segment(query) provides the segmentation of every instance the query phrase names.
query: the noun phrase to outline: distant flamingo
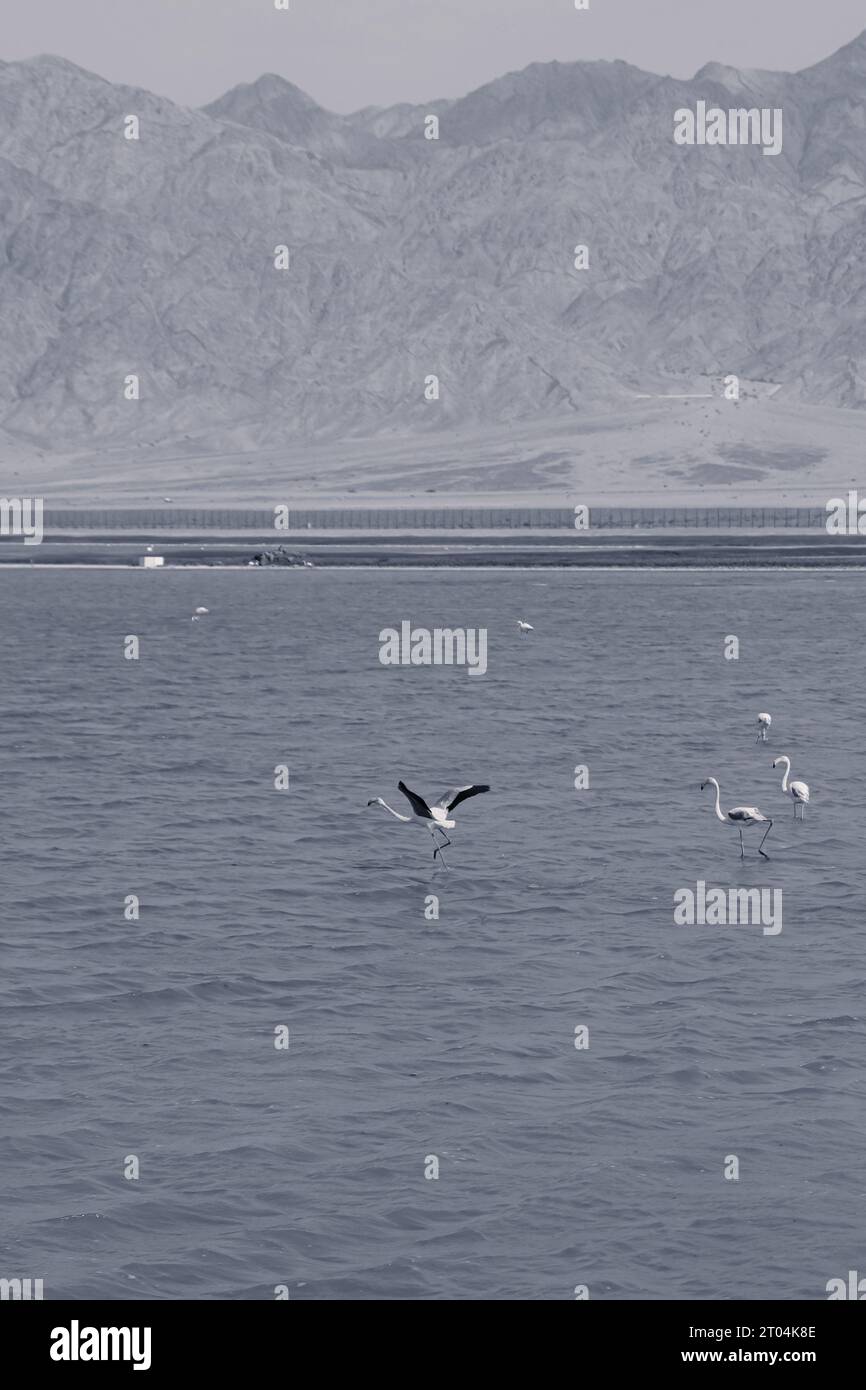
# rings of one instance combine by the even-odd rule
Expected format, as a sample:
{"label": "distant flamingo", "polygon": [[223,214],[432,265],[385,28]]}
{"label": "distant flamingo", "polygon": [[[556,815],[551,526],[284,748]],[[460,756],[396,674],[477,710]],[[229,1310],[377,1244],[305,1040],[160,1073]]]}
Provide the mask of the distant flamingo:
{"label": "distant flamingo", "polygon": [[769,858],[762,847],[772,828],[773,820],[764,816],[756,806],[741,806],[732,808],[725,812],[720,809],[720,789],[716,778],[710,777],[701,784],[701,791],[708,785],[712,785],[715,789],[715,813],[720,821],[726,824],[734,825],[738,828],[741,848],[741,859],[745,857],[742,831],[744,827],[758,823],[767,823],[767,828],[759,846],[759,852],[764,858]]}
{"label": "distant flamingo", "polygon": [[[805,819],[805,803],[810,802],[810,790],[807,783],[800,781],[788,781],[791,766],[790,759],[787,755],[783,755],[774,760],[773,765],[774,769],[780,763],[785,763],[785,770],[782,783],[782,792],[789,792],[794,800],[794,819]],[[797,805],[802,806],[801,816],[797,816]]]}
{"label": "distant flamingo", "polygon": [[755,742],[761,741],[766,742],[768,738],[768,732],[772,722],[771,714],[764,712],[758,714],[758,733]]}

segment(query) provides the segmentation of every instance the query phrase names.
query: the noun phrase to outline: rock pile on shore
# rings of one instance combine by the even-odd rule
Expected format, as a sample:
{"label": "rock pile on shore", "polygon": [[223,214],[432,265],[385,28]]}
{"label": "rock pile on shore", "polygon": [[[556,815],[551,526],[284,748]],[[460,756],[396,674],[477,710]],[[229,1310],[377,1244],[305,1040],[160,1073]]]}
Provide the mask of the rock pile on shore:
{"label": "rock pile on shore", "polygon": [[301,556],[287,551],[285,547],[279,546],[272,550],[266,550],[254,556],[252,563],[260,566],[279,565],[294,567],[311,567],[312,563]]}

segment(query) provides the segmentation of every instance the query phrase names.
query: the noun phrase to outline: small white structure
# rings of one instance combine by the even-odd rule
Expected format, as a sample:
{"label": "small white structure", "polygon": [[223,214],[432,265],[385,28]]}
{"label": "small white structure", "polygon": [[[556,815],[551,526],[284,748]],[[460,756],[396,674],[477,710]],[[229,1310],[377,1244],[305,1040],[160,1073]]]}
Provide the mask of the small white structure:
{"label": "small white structure", "polygon": [[147,568],[155,568],[164,566],[164,557],[152,554],[148,554],[141,557],[139,561],[140,566]]}

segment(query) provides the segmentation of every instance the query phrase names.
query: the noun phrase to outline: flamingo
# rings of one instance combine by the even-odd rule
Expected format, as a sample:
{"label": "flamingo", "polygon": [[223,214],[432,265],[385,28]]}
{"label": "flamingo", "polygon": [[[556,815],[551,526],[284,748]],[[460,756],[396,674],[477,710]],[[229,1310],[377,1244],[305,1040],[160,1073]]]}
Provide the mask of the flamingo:
{"label": "flamingo", "polygon": [[526,633],[534,630],[533,626],[522,620],[517,620],[518,627],[522,634],[526,635]]}
{"label": "flamingo", "polygon": [[758,714],[758,733],[756,738],[756,742],[761,741],[766,742],[772,719],[769,713],[763,712]]}
{"label": "flamingo", "polygon": [[736,825],[739,831],[741,850],[741,858],[745,858],[742,830],[744,826],[760,823],[767,823],[767,828],[759,846],[759,852],[764,858],[769,858],[762,847],[772,828],[773,820],[764,816],[756,806],[738,806],[723,812],[720,806],[720,791],[719,784],[715,778],[709,777],[701,785],[701,791],[710,784],[715,788],[715,813],[722,823]]}
{"label": "flamingo", "polygon": [[[445,832],[455,827],[456,821],[448,819],[448,815],[461,801],[490,790],[488,785],[470,784],[447,792],[435,803],[430,805],[419,795],[411,791],[401,780],[397,787],[408,799],[412,808],[412,815],[402,815],[380,797],[368,801],[367,806],[380,805],[400,821],[428,828],[434,840],[433,862],[438,854],[442,856],[442,850],[451,843]],[[444,836],[444,841],[440,843],[436,839],[436,829]]]}
{"label": "flamingo", "polygon": [[[773,761],[774,768],[781,763],[785,763],[785,770],[782,783],[782,792],[790,792],[794,800],[794,819],[805,819],[805,803],[810,802],[810,790],[807,783],[800,781],[794,781],[788,782],[791,767],[790,758],[786,755],[782,755]],[[801,816],[797,817],[797,807],[799,803],[803,808]]]}

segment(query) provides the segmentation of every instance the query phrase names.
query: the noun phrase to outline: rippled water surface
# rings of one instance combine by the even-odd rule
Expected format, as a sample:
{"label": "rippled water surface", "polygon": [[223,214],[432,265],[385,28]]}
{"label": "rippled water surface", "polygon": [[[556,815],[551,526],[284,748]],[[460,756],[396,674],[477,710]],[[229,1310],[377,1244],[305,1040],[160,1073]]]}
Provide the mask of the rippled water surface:
{"label": "rippled water surface", "polygon": [[[0,996],[1,1276],[44,1278],[46,1298],[271,1298],[280,1284],[296,1299],[568,1299],[584,1284],[593,1298],[823,1298],[826,1281],[866,1261],[866,1026],[863,581],[854,574],[61,571],[1,573],[3,842]],[[487,628],[489,672],[481,679],[454,668],[386,668],[378,662],[380,628],[413,624]],[[696,881],[783,889],[783,930],[673,925],[673,894]],[[474,779],[493,790],[460,806],[446,870],[433,866],[427,837],[365,803],[380,794],[403,810],[398,777],[425,795]],[[756,803],[776,821],[762,862],[751,830],[746,861],[698,785],[710,773],[720,778],[723,804]],[[804,826],[796,825],[770,760],[786,752],[813,795]],[[764,708],[774,715],[769,745],[754,745],[754,719]],[[126,895],[141,897],[140,921],[124,920]],[[739,661],[722,658],[726,634],[740,637]],[[289,765],[291,790],[274,790],[276,765]],[[140,660],[123,659],[126,635],[140,637]],[[739,1157],[740,1181],[724,1180],[726,1156]],[[576,765],[589,767],[589,790],[574,790]],[[128,1155],[140,1161],[138,1181],[123,1178]],[[424,918],[429,895],[439,896],[439,921]],[[274,1048],[278,1026],[290,1029],[289,1051]],[[439,1158],[439,1180],[424,1179],[429,1155]],[[589,1050],[574,1047],[578,1026],[589,1027]]]}

